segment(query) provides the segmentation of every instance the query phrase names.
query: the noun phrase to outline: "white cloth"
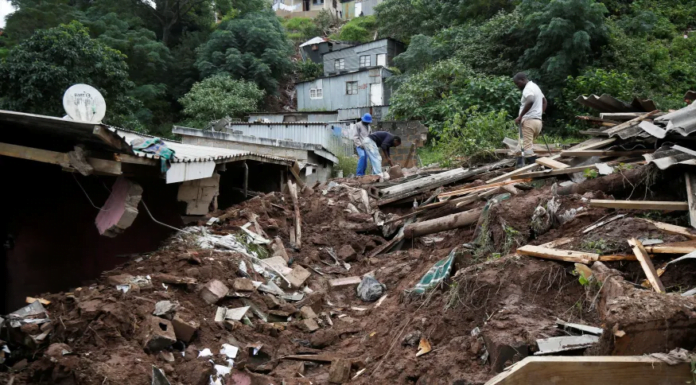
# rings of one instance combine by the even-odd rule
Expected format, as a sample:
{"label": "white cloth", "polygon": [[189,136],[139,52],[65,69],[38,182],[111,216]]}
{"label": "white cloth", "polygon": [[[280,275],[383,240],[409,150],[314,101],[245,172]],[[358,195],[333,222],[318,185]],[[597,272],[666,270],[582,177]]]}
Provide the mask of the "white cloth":
{"label": "white cloth", "polygon": [[522,118],[523,121],[527,119],[537,119],[541,120],[543,112],[543,104],[544,96],[542,92],[538,86],[532,81],[528,81],[523,91],[521,100],[521,104],[519,113],[521,114],[524,108],[526,103],[531,102],[533,103],[532,107]]}

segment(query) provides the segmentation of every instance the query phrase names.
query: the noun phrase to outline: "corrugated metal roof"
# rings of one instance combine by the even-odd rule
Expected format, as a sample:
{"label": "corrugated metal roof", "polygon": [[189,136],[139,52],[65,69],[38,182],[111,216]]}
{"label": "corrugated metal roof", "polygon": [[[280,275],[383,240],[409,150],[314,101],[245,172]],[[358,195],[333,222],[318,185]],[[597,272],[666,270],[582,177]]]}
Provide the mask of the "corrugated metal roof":
{"label": "corrugated metal roof", "polygon": [[692,104],[688,106],[655,119],[656,123],[666,124],[666,129],[668,132],[675,131],[685,136],[693,133],[696,129],[696,104]]}
{"label": "corrugated metal roof", "polygon": [[[26,135],[29,139],[37,135],[59,139],[67,139],[74,142],[88,144],[96,148],[106,149],[125,153],[132,154],[132,150],[128,144],[123,141],[120,137],[113,135],[106,125],[98,123],[89,123],[81,122],[55,117],[10,111],[0,110],[0,129],[13,129],[17,134]],[[101,137],[97,135],[105,135],[107,137]]]}
{"label": "corrugated metal roof", "polygon": [[607,94],[600,95],[602,96],[592,95],[588,96],[580,95],[575,101],[585,106],[592,108],[601,112],[649,112],[655,110],[656,106],[653,101],[648,99],[644,100],[636,98],[629,104]]}
{"label": "corrugated metal roof", "polygon": [[[185,144],[175,141],[167,140],[163,140],[167,146],[175,151],[175,158],[172,163],[208,162],[215,161],[233,160],[237,158],[247,158],[251,156],[282,162],[290,164],[292,161],[285,158],[258,154],[248,151],[219,148]],[[112,127],[111,130],[121,137],[129,144],[134,140],[140,138],[152,138],[152,136],[137,133]],[[153,159],[159,159],[158,155],[138,151],[134,153],[139,157]]]}
{"label": "corrugated metal roof", "polygon": [[659,169],[664,170],[676,165],[696,166],[696,155],[693,155],[693,151],[679,146],[667,146],[665,145],[653,153],[643,155],[647,162],[650,163],[655,164]]}
{"label": "corrugated metal roof", "polygon": [[325,38],[319,37],[315,37],[303,43],[299,46],[300,48],[311,45],[325,43],[323,42],[327,42]]}

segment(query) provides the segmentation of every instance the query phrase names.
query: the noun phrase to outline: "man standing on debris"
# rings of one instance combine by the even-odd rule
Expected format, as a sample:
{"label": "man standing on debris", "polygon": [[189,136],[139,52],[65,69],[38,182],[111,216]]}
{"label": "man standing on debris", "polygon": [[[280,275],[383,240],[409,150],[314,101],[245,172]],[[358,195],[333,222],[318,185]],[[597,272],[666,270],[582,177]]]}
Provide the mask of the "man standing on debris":
{"label": "man standing on debris", "polygon": [[383,131],[379,131],[371,134],[363,140],[364,148],[371,163],[374,175],[379,175],[383,172],[381,168],[382,162],[382,158],[379,151],[381,148],[390,166],[395,166],[390,156],[390,147],[397,147],[401,145],[401,139],[399,136],[395,136],[388,132]]}
{"label": "man standing on debris", "polygon": [[356,123],[353,127],[352,134],[352,138],[356,147],[356,150],[359,156],[359,159],[356,172],[356,176],[364,176],[367,168],[367,156],[364,148],[363,141],[366,138],[371,134],[370,124],[372,123],[372,116],[368,113],[362,117],[361,122]]}
{"label": "man standing on debris", "polygon": [[513,81],[522,92],[521,104],[520,109],[519,116],[515,119],[515,123],[521,126],[520,130],[523,153],[522,157],[518,158],[518,166],[526,160],[532,162],[536,160],[533,148],[534,139],[540,135],[542,130],[542,114],[546,111],[547,105],[547,101],[544,95],[538,86],[528,78],[526,74],[520,72],[513,77]]}

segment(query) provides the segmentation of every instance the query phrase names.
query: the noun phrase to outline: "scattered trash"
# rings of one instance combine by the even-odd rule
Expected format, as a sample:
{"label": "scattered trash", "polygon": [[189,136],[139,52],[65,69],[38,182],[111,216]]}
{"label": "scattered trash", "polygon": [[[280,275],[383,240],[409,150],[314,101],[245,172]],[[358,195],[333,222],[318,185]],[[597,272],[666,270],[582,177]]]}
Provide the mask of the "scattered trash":
{"label": "scattered trash", "polygon": [[599,342],[599,337],[594,335],[584,335],[580,336],[574,336],[554,337],[536,340],[539,350],[535,355],[542,355],[582,349],[587,348]]}
{"label": "scattered trash", "polygon": [[454,248],[446,258],[438,262],[430,269],[428,271],[414,288],[406,292],[419,295],[423,295],[429,290],[437,286],[450,276],[455,256],[458,248]]}
{"label": "scattered trash", "polygon": [[153,365],[152,368],[152,385],[171,385],[167,378],[162,370],[158,368]]}
{"label": "scattered trash", "polygon": [[430,352],[432,349],[430,342],[426,339],[422,337],[419,344],[419,348],[416,357],[419,357]]}
{"label": "scattered trash", "polygon": [[386,287],[374,278],[368,276],[363,278],[360,284],[358,285],[357,290],[358,297],[362,300],[366,302],[372,302],[376,301],[383,296]]}
{"label": "scattered trash", "polygon": [[213,355],[213,354],[209,348],[206,348],[200,351],[199,352],[198,358],[205,357],[209,357]]}

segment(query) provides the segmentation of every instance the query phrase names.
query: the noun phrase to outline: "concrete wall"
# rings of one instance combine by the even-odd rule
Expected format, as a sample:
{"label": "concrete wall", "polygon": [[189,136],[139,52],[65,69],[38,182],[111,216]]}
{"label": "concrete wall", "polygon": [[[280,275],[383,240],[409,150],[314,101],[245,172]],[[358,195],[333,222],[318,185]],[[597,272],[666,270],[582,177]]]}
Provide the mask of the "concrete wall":
{"label": "concrete wall", "polygon": [[416,160],[416,149],[408,164],[406,162],[410,148],[414,144],[416,144],[416,148],[423,147],[427,138],[428,128],[418,121],[381,121],[377,125],[372,131],[386,131],[401,137],[402,141],[401,146],[390,150],[393,160],[398,163],[403,167],[407,168],[415,166]]}
{"label": "concrete wall", "polygon": [[[382,105],[389,104],[389,98],[391,94],[390,87],[384,85],[384,80],[391,76],[391,72],[383,68],[375,68],[373,69],[315,80],[315,81],[299,83],[296,86],[298,105],[298,110],[302,110],[315,111],[319,110],[334,111],[340,109],[363,107],[371,105],[370,94],[370,84],[381,84],[383,97]],[[358,81],[358,93],[354,95],[347,95],[346,90],[346,82]],[[310,96],[310,89],[320,87],[324,90],[322,99],[312,99]]]}
{"label": "concrete wall", "polygon": [[[122,256],[156,250],[173,231],[153,222],[140,204],[139,213],[133,224],[117,237],[110,238],[99,235],[95,222],[99,210],[91,205],[75,179],[79,181],[93,202],[98,206],[103,205],[115,180],[113,177],[85,177],[62,172],[58,166],[0,156],[0,167],[5,183],[13,187],[0,189],[0,244],[4,245],[0,249],[0,314],[5,314],[25,305],[24,300],[26,296],[37,296],[46,292],[58,292],[85,285],[88,281],[98,278],[103,271],[111,269],[128,260]],[[183,224],[179,215],[179,206],[176,200],[178,184],[167,185],[164,180],[156,178],[134,179],[144,188],[143,199],[156,219],[177,227]]]}
{"label": "concrete wall", "polygon": [[389,105],[379,106],[366,107],[347,109],[342,109],[338,110],[338,119],[342,121],[360,119],[364,114],[369,113],[372,115],[374,121],[380,121],[384,119],[387,115],[389,110]]}

